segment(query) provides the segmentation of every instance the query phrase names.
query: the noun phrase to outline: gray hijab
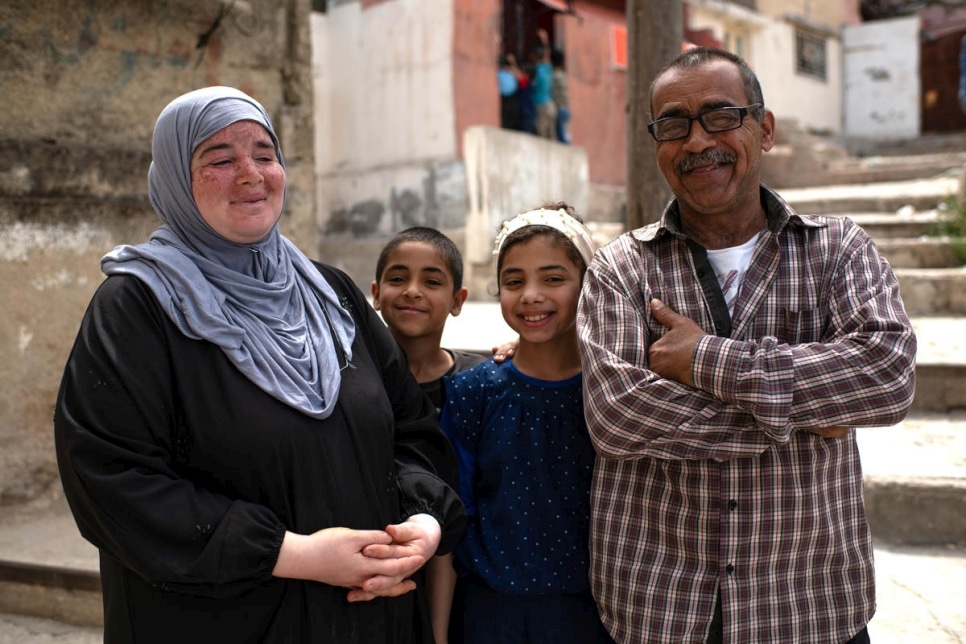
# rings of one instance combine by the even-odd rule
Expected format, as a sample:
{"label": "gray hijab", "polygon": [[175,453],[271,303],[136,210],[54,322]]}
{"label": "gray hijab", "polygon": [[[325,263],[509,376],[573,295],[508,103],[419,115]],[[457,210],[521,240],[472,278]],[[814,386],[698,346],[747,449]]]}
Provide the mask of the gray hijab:
{"label": "gray hijab", "polygon": [[145,244],[119,246],[102,258],[100,267],[106,275],[127,274],[136,276],[150,288],[171,320],[186,337],[215,343],[243,375],[271,396],[313,418],[326,418],[332,413],[339,394],[342,368],[350,364],[355,328],[352,319],[312,262],[274,226],[264,239],[253,244],[235,244],[215,232],[201,216],[192,197],[190,161],[196,147],[221,129],[244,119],[262,124],[274,140],[279,163],[285,163],[269,116],[258,102],[232,87],[211,87],[187,93],[171,102],[157,119],[152,146],[153,159],[148,174],[149,198],[162,223]]}

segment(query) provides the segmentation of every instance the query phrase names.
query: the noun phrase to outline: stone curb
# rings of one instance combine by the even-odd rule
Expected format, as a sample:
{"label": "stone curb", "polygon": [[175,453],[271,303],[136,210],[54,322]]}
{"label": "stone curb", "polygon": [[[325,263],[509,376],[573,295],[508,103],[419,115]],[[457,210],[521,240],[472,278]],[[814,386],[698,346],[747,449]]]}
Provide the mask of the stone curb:
{"label": "stone curb", "polygon": [[866,516],[875,538],[892,544],[913,545],[945,545],[966,546],[966,481],[951,478],[893,477],[866,476],[864,480]]}

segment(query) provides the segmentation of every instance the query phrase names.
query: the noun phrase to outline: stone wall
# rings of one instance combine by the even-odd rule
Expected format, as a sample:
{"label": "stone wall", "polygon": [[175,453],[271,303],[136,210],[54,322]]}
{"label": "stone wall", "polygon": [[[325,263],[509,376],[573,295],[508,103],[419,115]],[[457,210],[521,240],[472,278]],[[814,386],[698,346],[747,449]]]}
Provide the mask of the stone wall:
{"label": "stone wall", "polygon": [[563,145],[538,137],[498,128],[483,126],[475,126],[467,129],[463,136],[469,205],[466,223],[464,262],[464,281],[470,293],[470,300],[485,300],[496,291],[495,264],[492,253],[494,240],[503,222],[522,212],[560,201],[568,203],[579,213],[587,213],[590,194],[588,155],[583,147]]}
{"label": "stone wall", "polygon": [[173,0],[166,2],[142,0],[88,2],[80,0],[17,0],[0,4],[0,84],[4,88],[0,116],[0,364],[0,505],[25,501],[59,489],[52,440],[52,410],[61,373],[87,302],[101,280],[97,260],[116,244],[143,242],[159,222],[147,202],[146,172],[150,161],[150,137],[157,114],[172,98],[192,89],[219,84],[236,86],[257,98],[267,108],[279,132],[288,165],[289,191],[282,230],[310,255],[316,255],[314,160],[308,0]]}

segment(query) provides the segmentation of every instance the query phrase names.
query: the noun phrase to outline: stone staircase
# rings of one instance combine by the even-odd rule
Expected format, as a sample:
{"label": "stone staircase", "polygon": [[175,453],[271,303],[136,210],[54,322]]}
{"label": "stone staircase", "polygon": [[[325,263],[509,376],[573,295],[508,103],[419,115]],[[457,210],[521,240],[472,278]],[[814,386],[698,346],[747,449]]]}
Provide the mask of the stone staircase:
{"label": "stone staircase", "polygon": [[[966,544],[966,332],[966,267],[961,266],[949,240],[926,235],[941,215],[936,208],[949,194],[958,194],[966,162],[966,153],[938,154],[890,157],[887,163],[881,163],[878,182],[780,190],[782,195],[798,212],[849,216],[867,230],[896,272],[905,306],[917,331],[919,349],[916,363],[917,386],[911,414],[903,423],[891,428],[860,429],[859,439],[865,470],[866,510],[875,538],[892,543],[919,545]],[[866,160],[855,159],[851,168],[844,159],[836,162],[843,178],[859,176]],[[886,166],[896,171],[893,175],[883,171]]]}
{"label": "stone staircase", "polygon": [[947,196],[959,192],[961,168],[953,168],[930,177],[855,185],[842,185],[784,190],[780,193],[798,212],[848,216],[864,227],[896,271],[906,309],[920,333],[920,348],[917,363],[917,391],[913,409],[919,411],[946,413],[952,410],[966,408],[966,355],[954,350],[949,341],[966,333],[966,268],[960,266],[949,240],[926,236],[939,217],[937,207]]}

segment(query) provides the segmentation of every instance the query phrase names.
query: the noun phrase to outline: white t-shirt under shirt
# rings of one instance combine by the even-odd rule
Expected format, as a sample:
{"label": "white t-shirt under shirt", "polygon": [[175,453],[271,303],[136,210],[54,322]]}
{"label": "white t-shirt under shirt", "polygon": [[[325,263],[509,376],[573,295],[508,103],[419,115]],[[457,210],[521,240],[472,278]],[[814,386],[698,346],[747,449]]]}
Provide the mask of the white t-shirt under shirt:
{"label": "white t-shirt under shirt", "polygon": [[760,235],[759,232],[742,245],[718,250],[707,250],[707,257],[714,270],[730,315],[734,314],[734,304],[740,291],[740,287],[750,263],[755,245]]}

